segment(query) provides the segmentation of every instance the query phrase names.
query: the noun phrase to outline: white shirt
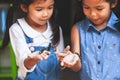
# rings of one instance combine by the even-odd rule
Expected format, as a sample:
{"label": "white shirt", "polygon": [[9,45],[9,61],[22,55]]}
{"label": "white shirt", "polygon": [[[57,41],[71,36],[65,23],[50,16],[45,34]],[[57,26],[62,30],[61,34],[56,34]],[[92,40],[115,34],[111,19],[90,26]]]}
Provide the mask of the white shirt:
{"label": "white shirt", "polygon": [[[45,46],[49,46],[47,45],[51,42],[51,38],[52,32],[49,22],[46,23],[48,23],[47,30],[45,32],[41,33],[35,30],[31,27],[29,26],[31,25],[28,25],[24,18],[20,18],[22,19],[18,19],[18,21],[22,28],[22,29],[20,27],[18,24],[18,23],[14,23],[10,28],[9,31],[10,35],[10,39],[14,52],[15,53],[17,66],[19,66],[18,71],[18,77],[22,78],[23,80],[24,78],[25,77],[27,72],[31,72],[35,69],[36,65],[30,70],[27,70],[25,66],[24,65],[24,61],[26,57],[27,59],[27,55],[31,53],[30,49],[29,51],[29,46],[33,45],[36,46],[40,46],[38,45]],[[56,52],[63,52],[64,48],[64,44],[62,30],[63,29],[59,28],[60,30],[60,41],[57,47],[56,48]],[[27,44],[25,39],[24,34],[23,32],[24,31],[26,35],[32,38],[33,38],[33,43],[31,44]],[[23,28],[23,30],[22,32],[22,30]]]}

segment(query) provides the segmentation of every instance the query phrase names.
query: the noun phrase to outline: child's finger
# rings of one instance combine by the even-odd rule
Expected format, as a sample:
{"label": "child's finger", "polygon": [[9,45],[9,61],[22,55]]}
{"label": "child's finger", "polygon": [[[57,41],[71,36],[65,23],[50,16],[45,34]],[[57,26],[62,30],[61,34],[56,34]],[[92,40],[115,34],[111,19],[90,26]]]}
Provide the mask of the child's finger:
{"label": "child's finger", "polygon": [[70,45],[66,45],[68,46],[64,49],[65,52],[70,50]]}
{"label": "child's finger", "polygon": [[36,56],[33,54],[28,54],[28,58],[34,59],[33,58]]}
{"label": "child's finger", "polygon": [[49,55],[50,53],[50,51],[45,50],[44,49],[43,54]]}
{"label": "child's finger", "polygon": [[65,57],[67,54],[63,52],[64,53],[61,52],[59,52],[55,54],[59,57]]}
{"label": "child's finger", "polygon": [[43,59],[47,59],[49,55],[43,53],[40,55],[42,58]]}

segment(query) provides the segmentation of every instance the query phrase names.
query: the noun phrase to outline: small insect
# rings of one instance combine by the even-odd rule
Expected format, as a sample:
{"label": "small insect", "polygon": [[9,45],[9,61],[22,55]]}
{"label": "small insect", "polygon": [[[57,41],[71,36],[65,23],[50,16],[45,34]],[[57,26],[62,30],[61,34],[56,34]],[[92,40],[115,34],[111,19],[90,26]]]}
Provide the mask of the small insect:
{"label": "small insect", "polygon": [[50,51],[51,43],[48,44],[50,45],[46,48],[43,48],[43,49],[39,51],[39,54],[43,53],[43,51],[48,50],[46,51]]}
{"label": "small insect", "polygon": [[43,48],[43,49],[39,51],[39,54],[43,53],[43,51],[47,50],[47,48]]}

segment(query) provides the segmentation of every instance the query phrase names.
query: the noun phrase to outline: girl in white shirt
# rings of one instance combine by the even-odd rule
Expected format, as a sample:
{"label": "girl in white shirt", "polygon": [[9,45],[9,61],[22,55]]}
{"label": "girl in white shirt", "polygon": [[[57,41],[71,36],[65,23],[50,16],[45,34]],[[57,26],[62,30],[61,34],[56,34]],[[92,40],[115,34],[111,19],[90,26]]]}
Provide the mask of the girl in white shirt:
{"label": "girl in white shirt", "polygon": [[[26,16],[22,18],[18,19],[17,19],[16,23],[15,23],[11,26],[9,31],[10,35],[10,39],[16,58],[16,60],[18,68],[18,75],[17,80],[58,80],[60,76],[59,75],[60,70],[59,61],[55,53],[58,52],[63,52],[64,48],[64,45],[62,31],[60,27],[55,23],[55,1],[53,0],[21,0],[21,2],[22,2],[20,6],[22,10],[22,11],[26,13]],[[42,50],[45,49],[47,50]]]}

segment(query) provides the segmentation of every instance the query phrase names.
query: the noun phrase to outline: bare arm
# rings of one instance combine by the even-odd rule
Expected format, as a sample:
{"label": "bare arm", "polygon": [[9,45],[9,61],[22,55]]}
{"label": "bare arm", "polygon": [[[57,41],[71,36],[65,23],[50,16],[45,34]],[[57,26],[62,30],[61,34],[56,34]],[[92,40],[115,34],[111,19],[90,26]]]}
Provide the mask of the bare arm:
{"label": "bare arm", "polygon": [[[80,57],[80,44],[79,40],[80,42],[79,36],[78,29],[77,31],[77,27],[78,26],[74,25],[71,32],[71,37],[72,49],[71,50],[73,51],[70,51],[70,46],[68,46],[64,49],[64,53],[63,54],[59,53],[62,54],[58,56],[61,63],[61,66],[71,68],[72,70],[77,72],[78,71],[81,69],[81,61],[79,57]],[[77,55],[73,53],[79,53]]]}
{"label": "bare arm", "polygon": [[[80,53],[80,42],[79,33],[77,29],[77,26],[75,24],[72,28],[71,33],[71,42],[72,48],[71,49],[73,53],[77,52],[78,53]],[[81,54],[79,54],[79,55],[80,55]]]}
{"label": "bare arm", "polygon": [[[78,53],[80,56],[80,40],[79,33],[77,29],[77,26],[75,24],[72,28],[71,33],[71,44],[72,48],[71,49],[72,53]],[[70,68],[74,71],[77,71],[81,69],[81,62],[80,58],[79,58],[74,66],[73,66]],[[78,55],[77,54],[77,56],[78,56]]]}

